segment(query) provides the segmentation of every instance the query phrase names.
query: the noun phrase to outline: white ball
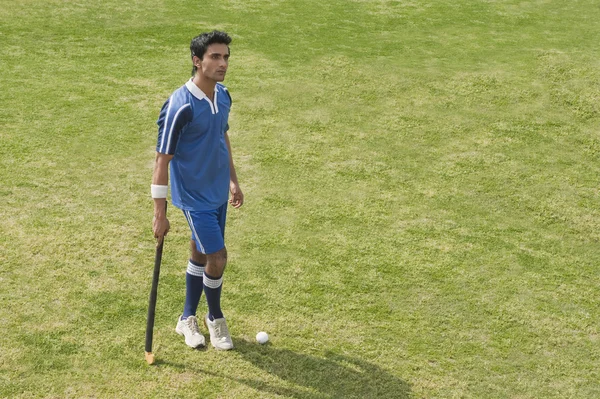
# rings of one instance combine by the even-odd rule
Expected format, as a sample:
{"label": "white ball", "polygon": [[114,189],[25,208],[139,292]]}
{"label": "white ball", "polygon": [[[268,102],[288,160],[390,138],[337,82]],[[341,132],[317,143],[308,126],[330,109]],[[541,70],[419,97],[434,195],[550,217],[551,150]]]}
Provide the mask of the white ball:
{"label": "white ball", "polygon": [[265,344],[268,340],[269,338],[267,333],[262,331],[258,333],[257,332],[256,338],[257,342],[261,344]]}

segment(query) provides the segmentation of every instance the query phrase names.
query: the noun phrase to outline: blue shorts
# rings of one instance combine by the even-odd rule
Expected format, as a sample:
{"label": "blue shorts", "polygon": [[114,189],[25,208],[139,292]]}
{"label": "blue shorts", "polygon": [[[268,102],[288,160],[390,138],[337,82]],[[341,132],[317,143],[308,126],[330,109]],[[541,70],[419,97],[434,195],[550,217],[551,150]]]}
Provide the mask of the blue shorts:
{"label": "blue shorts", "polygon": [[195,241],[197,250],[204,254],[212,254],[224,248],[224,238],[226,215],[228,203],[227,202],[220,207],[214,210],[206,211],[183,211],[192,232],[192,239]]}

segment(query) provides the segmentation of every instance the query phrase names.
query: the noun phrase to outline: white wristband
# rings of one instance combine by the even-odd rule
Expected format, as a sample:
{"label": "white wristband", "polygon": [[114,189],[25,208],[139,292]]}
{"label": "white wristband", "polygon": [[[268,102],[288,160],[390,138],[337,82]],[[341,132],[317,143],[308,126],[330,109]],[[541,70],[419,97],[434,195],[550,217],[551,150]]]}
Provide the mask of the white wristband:
{"label": "white wristband", "polygon": [[151,184],[151,192],[152,198],[167,198],[168,189],[168,185],[157,185]]}

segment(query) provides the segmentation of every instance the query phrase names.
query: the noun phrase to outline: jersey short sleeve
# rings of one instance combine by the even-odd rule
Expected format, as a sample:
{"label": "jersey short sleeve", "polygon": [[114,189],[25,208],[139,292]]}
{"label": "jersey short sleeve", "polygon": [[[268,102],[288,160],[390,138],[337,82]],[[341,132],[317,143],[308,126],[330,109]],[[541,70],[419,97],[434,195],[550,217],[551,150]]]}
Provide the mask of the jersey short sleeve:
{"label": "jersey short sleeve", "polygon": [[181,133],[185,126],[192,120],[193,114],[189,100],[178,91],[173,94],[164,104],[162,108],[157,122],[158,128],[158,135],[156,151],[160,153],[173,155],[175,153],[176,147]]}
{"label": "jersey short sleeve", "polygon": [[[231,109],[232,103],[232,98],[228,90],[225,86],[221,85],[221,86],[224,90],[227,95],[227,96],[229,100],[229,106]],[[225,132],[228,132],[229,130],[229,125],[228,121],[225,128]]]}

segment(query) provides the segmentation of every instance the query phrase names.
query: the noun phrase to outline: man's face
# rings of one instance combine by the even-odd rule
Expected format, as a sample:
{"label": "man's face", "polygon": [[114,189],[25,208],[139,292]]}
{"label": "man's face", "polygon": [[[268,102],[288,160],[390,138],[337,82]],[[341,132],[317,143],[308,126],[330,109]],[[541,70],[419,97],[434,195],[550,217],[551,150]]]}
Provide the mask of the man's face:
{"label": "man's face", "polygon": [[207,50],[204,55],[202,60],[198,59],[194,60],[198,69],[198,73],[201,73],[206,78],[219,82],[223,82],[228,67],[229,55],[228,45],[215,43],[208,46]]}

